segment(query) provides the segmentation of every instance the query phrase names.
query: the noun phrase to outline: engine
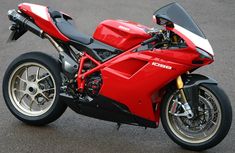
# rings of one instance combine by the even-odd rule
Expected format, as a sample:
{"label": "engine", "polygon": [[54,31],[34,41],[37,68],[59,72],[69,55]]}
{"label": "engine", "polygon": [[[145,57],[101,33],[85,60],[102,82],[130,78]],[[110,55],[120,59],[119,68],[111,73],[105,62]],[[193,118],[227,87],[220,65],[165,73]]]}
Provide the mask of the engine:
{"label": "engine", "polygon": [[84,90],[86,94],[92,98],[95,98],[98,94],[102,85],[102,79],[99,73],[95,73],[97,74],[94,74],[88,78],[86,79],[85,86]]}

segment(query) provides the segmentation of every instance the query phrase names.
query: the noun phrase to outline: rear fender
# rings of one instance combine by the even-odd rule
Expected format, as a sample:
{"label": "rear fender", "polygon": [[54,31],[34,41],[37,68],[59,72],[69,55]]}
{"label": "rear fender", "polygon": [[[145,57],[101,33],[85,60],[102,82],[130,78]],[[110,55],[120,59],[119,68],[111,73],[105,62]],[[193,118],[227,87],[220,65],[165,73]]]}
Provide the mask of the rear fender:
{"label": "rear fender", "polygon": [[10,31],[11,29],[11,33],[7,41],[7,42],[16,41],[17,40],[27,32],[27,29],[23,28],[16,24],[12,24],[9,28]]}

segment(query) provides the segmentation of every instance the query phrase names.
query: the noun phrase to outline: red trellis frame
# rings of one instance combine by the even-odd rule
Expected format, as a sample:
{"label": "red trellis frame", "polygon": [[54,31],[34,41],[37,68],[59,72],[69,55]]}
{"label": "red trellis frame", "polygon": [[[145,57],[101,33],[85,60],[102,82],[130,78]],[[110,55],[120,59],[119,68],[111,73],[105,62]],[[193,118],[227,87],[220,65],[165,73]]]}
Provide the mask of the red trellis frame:
{"label": "red trellis frame", "polygon": [[[110,63],[118,58],[127,54],[129,54],[133,51],[140,47],[141,46],[140,44],[130,49],[115,57],[103,63],[101,63],[96,60],[85,52],[83,56],[81,57],[80,61],[79,65],[80,64],[78,72],[77,82],[78,90],[82,91],[84,90],[85,82],[85,78],[95,72],[98,71],[103,68],[110,64]],[[83,68],[84,66],[84,62],[88,59],[90,60],[97,65],[96,67],[92,69],[87,71],[87,72],[82,73]]]}

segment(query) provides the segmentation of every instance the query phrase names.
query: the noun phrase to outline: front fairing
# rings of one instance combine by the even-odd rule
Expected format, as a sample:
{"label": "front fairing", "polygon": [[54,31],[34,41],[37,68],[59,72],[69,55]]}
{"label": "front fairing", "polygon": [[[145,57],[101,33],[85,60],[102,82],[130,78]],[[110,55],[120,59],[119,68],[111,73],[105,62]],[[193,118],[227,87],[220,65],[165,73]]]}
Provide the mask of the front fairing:
{"label": "front fairing", "polygon": [[173,27],[172,27],[179,35],[183,35],[183,38],[187,38],[188,39],[197,47],[207,52],[211,55],[213,56],[214,54],[213,50],[209,42],[206,38],[204,34],[194,21],[191,16],[187,13],[183,7],[178,4],[179,3],[173,2],[175,3],[171,3],[161,8],[154,13],[154,15],[157,20],[161,18],[165,19],[173,24]]}

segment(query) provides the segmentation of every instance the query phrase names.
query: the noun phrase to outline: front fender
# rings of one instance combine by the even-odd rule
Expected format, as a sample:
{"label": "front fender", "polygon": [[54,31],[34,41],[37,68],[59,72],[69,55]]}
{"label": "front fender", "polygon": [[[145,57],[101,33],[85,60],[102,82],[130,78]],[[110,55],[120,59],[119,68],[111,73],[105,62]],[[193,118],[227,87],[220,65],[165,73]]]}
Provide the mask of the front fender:
{"label": "front fender", "polygon": [[184,78],[183,76],[184,83],[184,87],[187,88],[193,86],[197,86],[201,84],[218,84],[217,81],[209,77],[199,74],[190,74],[186,75]]}
{"label": "front fender", "polygon": [[184,84],[184,88],[183,89],[186,96],[186,98],[188,102],[192,109],[193,109],[194,113],[196,113],[195,110],[197,110],[199,102],[199,85],[206,84],[213,84],[217,85],[217,81],[213,79],[203,75],[199,74],[189,74],[183,77]]}

